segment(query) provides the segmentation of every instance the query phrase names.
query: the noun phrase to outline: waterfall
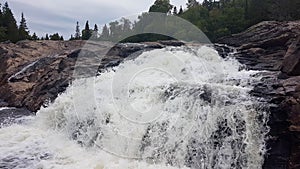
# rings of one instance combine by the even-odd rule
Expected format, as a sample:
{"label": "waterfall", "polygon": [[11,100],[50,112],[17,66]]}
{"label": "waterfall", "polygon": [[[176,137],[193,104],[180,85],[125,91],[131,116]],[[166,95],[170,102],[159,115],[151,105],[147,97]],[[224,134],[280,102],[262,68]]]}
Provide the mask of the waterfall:
{"label": "waterfall", "polygon": [[260,77],[256,71],[248,71],[236,60],[231,57],[223,58],[212,48],[207,46],[193,47],[169,47],[144,52],[136,58],[126,60],[117,67],[107,69],[95,77],[75,79],[65,92],[58,96],[56,100],[40,110],[34,118],[24,124],[16,124],[0,129],[0,168],[91,168],[95,169],[126,168],[180,168],[217,169],[238,168],[245,169],[262,168],[265,151],[265,137],[268,130],[266,124],[268,115],[264,108],[263,102],[249,94],[255,82],[259,81]]}

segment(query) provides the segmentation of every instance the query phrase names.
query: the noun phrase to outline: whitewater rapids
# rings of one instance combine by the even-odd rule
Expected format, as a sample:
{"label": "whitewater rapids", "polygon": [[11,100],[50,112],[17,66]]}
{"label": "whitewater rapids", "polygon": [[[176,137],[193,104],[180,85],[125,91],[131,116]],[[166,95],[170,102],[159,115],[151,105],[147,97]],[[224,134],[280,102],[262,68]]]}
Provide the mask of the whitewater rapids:
{"label": "whitewater rapids", "polygon": [[170,47],[143,52],[140,56],[126,60],[117,67],[111,68],[103,72],[99,76],[77,79],[55,101],[40,109],[35,117],[27,118],[20,124],[3,125],[0,131],[0,168],[7,169],[17,169],[21,168],[36,169],[149,169],[181,168],[220,169],[238,168],[245,169],[257,169],[262,168],[265,151],[265,139],[268,128],[266,124],[268,117],[264,109],[263,103],[249,94],[253,86],[260,78],[255,71],[247,71],[237,60],[230,58],[221,58],[215,50],[206,46],[199,47]]}

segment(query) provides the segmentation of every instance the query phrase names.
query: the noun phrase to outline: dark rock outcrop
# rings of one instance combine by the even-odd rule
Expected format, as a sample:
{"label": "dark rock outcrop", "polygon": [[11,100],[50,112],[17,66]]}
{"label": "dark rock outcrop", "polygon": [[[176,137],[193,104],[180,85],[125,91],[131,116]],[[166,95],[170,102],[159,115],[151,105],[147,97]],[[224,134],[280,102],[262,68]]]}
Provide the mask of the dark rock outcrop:
{"label": "dark rock outcrop", "polygon": [[[249,69],[258,70],[262,70],[279,71],[288,49],[289,49],[291,44],[295,43],[296,39],[300,36],[300,21],[287,22],[265,21],[251,27],[244,32],[220,39],[219,39],[218,43],[226,44],[232,46],[237,47],[238,52],[236,55],[237,59],[242,63],[247,65]],[[294,49],[296,48],[292,47]]]}
{"label": "dark rock outcrop", "polygon": [[247,31],[224,38],[220,39],[218,42],[237,47],[237,52],[234,57],[246,65],[248,69],[268,71],[263,73],[263,78],[259,84],[257,84],[252,92],[252,95],[265,98],[269,105],[270,116],[268,124],[270,128],[269,138],[267,144],[268,152],[266,156],[265,163],[263,168],[268,169],[296,169],[300,168],[300,46],[300,21],[283,22],[267,21],[250,27]]}
{"label": "dark rock outcrop", "polygon": [[68,86],[71,74],[70,67],[67,66],[62,68],[57,65],[67,58],[67,55],[77,48],[80,48],[85,44],[81,41],[66,42],[42,41],[34,42],[26,41],[22,41],[16,44],[9,43],[0,45],[1,51],[3,51],[0,57],[0,67],[1,71],[0,78],[0,97],[9,104],[7,106],[21,108],[23,107],[35,112],[45,101],[54,99],[58,93],[63,91]]}
{"label": "dark rock outcrop", "polygon": [[296,76],[300,76],[300,34],[298,38],[298,39],[291,44],[288,49],[284,57],[284,60],[281,69],[282,72],[288,74],[286,75]]}
{"label": "dark rock outcrop", "polygon": [[[0,116],[0,122],[10,116],[29,115],[38,110],[45,102],[54,100],[58,94],[64,91],[72,81],[75,78],[90,76],[94,76],[99,72],[108,67],[116,66],[122,62],[125,58],[135,57],[144,50],[162,48],[169,45],[174,46],[179,46],[184,44],[176,41],[160,42],[154,42],[138,44],[114,44],[106,42],[67,41],[63,42],[59,41],[21,41],[16,44],[8,43],[0,43],[0,107],[16,107],[14,108],[2,110],[3,116]],[[295,169],[300,168],[300,65],[300,43],[300,21],[288,22],[281,22],[267,21],[251,27],[245,32],[220,39],[219,43],[230,45],[224,47],[216,45],[217,49],[223,57],[234,49],[228,46],[235,46],[237,50],[233,57],[237,58],[240,62],[246,65],[248,69],[257,70],[265,70],[268,72],[263,72],[263,79],[255,87],[251,94],[257,97],[263,97],[270,105],[270,119],[268,123],[270,127],[269,139],[267,145],[269,150],[265,162],[264,169]],[[205,93],[202,97],[209,101],[209,93]]]}

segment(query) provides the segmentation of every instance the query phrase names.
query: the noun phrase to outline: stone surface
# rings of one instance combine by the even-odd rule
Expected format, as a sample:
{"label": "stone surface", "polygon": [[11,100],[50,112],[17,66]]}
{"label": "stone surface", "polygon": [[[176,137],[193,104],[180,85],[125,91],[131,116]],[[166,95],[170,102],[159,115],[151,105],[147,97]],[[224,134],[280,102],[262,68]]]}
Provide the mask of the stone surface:
{"label": "stone surface", "polygon": [[237,53],[233,56],[246,65],[248,69],[268,71],[263,74],[263,78],[259,84],[257,84],[251,94],[256,96],[265,98],[269,105],[270,116],[268,124],[270,128],[267,144],[268,151],[266,156],[265,163],[263,168],[268,169],[296,169],[300,168],[300,46],[300,21],[283,22],[267,21],[251,27],[246,31],[241,33],[220,39],[218,43],[223,43],[237,47]]}
{"label": "stone surface", "polygon": [[32,111],[38,110],[41,105],[48,100],[52,100],[56,97],[58,93],[63,91],[68,86],[72,69],[68,66],[62,67],[57,66],[69,57],[66,57],[73,52],[73,50],[80,48],[84,45],[83,41],[60,42],[48,41],[39,41],[35,42],[25,41],[21,41],[16,44],[8,43],[0,45],[1,51],[3,51],[0,57],[0,66],[1,72],[0,77],[0,97],[12,107],[24,107]]}
{"label": "stone surface", "polygon": [[115,44],[108,42],[102,42],[82,41],[21,41],[15,44],[11,43],[0,43],[0,105],[21,108],[25,108],[35,113],[43,104],[54,100],[59,93],[63,92],[67,88],[74,78],[78,78],[91,76],[95,76],[104,69],[108,67],[116,66],[127,57],[135,57],[144,50],[156,49],[165,47],[166,45],[177,46],[183,45],[183,43],[175,41],[152,42],[137,44]]}
{"label": "stone surface", "polygon": [[[179,46],[183,43],[174,41],[162,42],[151,42],[139,44],[119,44],[115,45],[108,42],[63,41],[21,41],[16,44],[8,43],[0,43],[0,107],[16,107],[17,109],[2,110],[6,116],[0,117],[0,121],[13,113],[20,116],[24,112],[29,115],[38,110],[45,102],[54,100],[58,94],[64,91],[72,81],[73,79],[78,77],[95,76],[107,67],[116,66],[126,58],[135,58],[141,51],[162,48],[167,45]],[[246,65],[248,69],[257,70],[268,70],[262,73],[264,78],[256,85],[251,94],[258,97],[263,97],[270,105],[270,119],[268,124],[270,127],[269,139],[267,143],[268,151],[265,162],[264,169],[284,169],[288,168],[293,169],[299,168],[300,164],[300,100],[299,47],[300,21],[284,22],[267,21],[251,27],[245,32],[220,39],[219,42],[230,46],[215,45],[215,49],[225,58],[229,52],[234,52],[234,48],[230,47],[235,46],[237,50],[233,56]],[[209,99],[208,94],[201,96]]]}
{"label": "stone surface", "polygon": [[[287,57],[294,58],[298,55],[299,59],[299,48],[295,48],[296,44],[300,44],[294,40],[300,35],[300,21],[287,22],[265,21],[251,27],[244,32],[227,37],[219,39],[218,42],[219,43],[225,44],[237,47],[238,52],[236,55],[240,62],[247,65],[249,69],[258,70],[262,70],[279,71],[281,68],[283,60],[290,61]],[[293,72],[288,74],[295,75],[295,70],[289,70]],[[290,54],[288,55],[287,51],[289,48]],[[286,67],[283,69],[294,69]],[[299,67],[294,64],[294,66]]]}
{"label": "stone surface", "polygon": [[246,31],[241,33],[232,35],[229,37],[225,37],[218,40],[219,43],[226,44],[232,46],[239,47],[243,49],[255,48],[259,47],[264,48],[273,48],[279,46],[285,46],[286,43],[292,43],[289,40],[298,36],[300,32],[300,21],[286,22],[268,21],[264,21],[247,29]]}
{"label": "stone surface", "polygon": [[292,43],[289,47],[287,52],[286,53],[284,57],[284,59],[281,70],[282,72],[292,76],[300,76],[300,34],[298,38],[298,39]]}

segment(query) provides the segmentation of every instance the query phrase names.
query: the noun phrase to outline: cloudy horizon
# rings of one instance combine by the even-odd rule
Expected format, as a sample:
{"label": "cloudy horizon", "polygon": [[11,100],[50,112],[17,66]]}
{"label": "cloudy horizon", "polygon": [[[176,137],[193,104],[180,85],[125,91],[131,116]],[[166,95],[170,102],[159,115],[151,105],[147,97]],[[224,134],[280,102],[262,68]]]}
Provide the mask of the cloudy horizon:
{"label": "cloudy horizon", "polygon": [[[32,0],[28,1],[18,0],[8,0],[9,5],[13,12],[16,19],[19,25],[21,13],[23,12],[27,21],[28,26],[31,34],[35,31],[38,36],[45,36],[46,33],[51,34],[58,32],[58,33],[63,35],[65,39],[69,39],[72,33],[74,34],[77,20],[80,24],[80,29],[84,28],[85,23],[88,19],[91,29],[95,23],[100,27],[100,26],[120,18],[122,17],[135,16],[144,12],[148,11],[149,7],[153,4],[155,0],[127,0],[119,1],[97,0],[89,0],[87,1],[79,0],[75,2],[71,0],[43,0],[42,2],[39,0]],[[182,5],[184,8],[187,0],[170,0],[171,4],[178,7]],[[5,0],[1,2],[4,4]]]}

